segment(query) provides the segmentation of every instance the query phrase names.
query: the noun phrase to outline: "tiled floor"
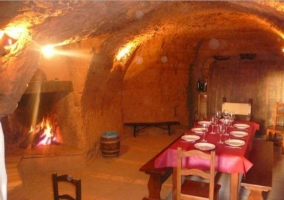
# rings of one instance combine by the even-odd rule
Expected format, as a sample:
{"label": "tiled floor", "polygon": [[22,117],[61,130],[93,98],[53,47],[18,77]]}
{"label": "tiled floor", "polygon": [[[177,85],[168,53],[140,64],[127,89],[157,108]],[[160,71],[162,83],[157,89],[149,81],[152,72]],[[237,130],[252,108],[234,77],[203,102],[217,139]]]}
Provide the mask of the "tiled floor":
{"label": "tiled floor", "polygon": [[[73,170],[62,170],[21,174],[23,185],[9,192],[8,197],[9,200],[51,200],[52,196],[51,173],[56,172],[59,174],[66,173],[82,180],[82,194],[83,200],[140,200],[147,195],[147,187],[148,175],[138,170],[141,166],[176,138],[182,134],[185,130],[175,130],[175,133],[170,136],[167,135],[167,131],[153,128],[140,133],[139,136],[135,138],[131,136],[121,141],[120,156],[116,158],[108,158],[98,157],[89,165],[86,168]],[[273,190],[264,196],[265,200],[284,200],[284,157],[275,146],[273,184]],[[229,176],[224,173],[219,180],[222,186],[220,194],[220,200],[228,200],[229,190]],[[162,187],[161,198],[167,200],[171,200],[171,178],[169,178]],[[240,189],[240,200],[247,200],[248,190]]]}

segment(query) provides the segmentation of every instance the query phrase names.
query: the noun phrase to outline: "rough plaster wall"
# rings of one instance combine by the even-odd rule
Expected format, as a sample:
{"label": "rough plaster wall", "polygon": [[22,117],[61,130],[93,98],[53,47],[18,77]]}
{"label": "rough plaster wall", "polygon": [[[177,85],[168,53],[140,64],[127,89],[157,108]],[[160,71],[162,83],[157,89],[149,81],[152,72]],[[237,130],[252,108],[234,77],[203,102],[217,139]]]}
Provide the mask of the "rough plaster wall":
{"label": "rough plaster wall", "polygon": [[130,58],[129,65],[115,65],[108,56],[98,54],[94,55],[93,62],[90,68],[82,102],[84,117],[84,124],[86,128],[87,142],[87,150],[90,157],[97,154],[99,147],[99,139],[102,133],[110,130],[117,131],[123,137],[132,133],[124,130],[123,123],[129,121],[158,121],[177,120],[186,126],[188,123],[187,99],[188,71],[188,57],[181,56],[177,53],[178,49],[168,49],[164,43],[168,43],[173,41],[158,37],[153,39],[140,46],[135,55]]}
{"label": "rough plaster wall", "polygon": [[[0,89],[1,93],[0,94],[0,106],[1,112],[0,117],[13,113],[17,106],[17,104],[20,100],[22,95],[26,89],[28,83],[32,77],[38,64],[37,60],[39,56],[37,52],[36,52],[31,48],[24,52],[21,57],[13,58],[9,59],[1,69],[0,74],[0,81],[1,79]],[[3,101],[1,98],[3,94]]]}
{"label": "rough plaster wall", "polygon": [[[85,150],[86,148],[86,143],[88,143],[88,135],[91,135],[95,132],[91,131],[87,132],[85,126],[83,119],[82,106],[82,97],[84,89],[86,85],[88,73],[90,73],[90,67],[95,58],[94,54],[100,50],[101,43],[104,41],[104,37],[101,38],[94,38],[77,43],[65,46],[63,51],[68,54],[64,58],[65,62],[62,62],[62,65],[55,66],[59,68],[62,67],[66,69],[69,77],[72,82],[73,87],[73,91],[65,97],[67,98],[63,98],[58,102],[57,107],[59,115],[60,124],[62,128],[61,131],[63,138],[69,145],[78,147]],[[85,93],[85,95],[93,96],[93,93]],[[89,105],[92,106],[92,103]]]}
{"label": "rough plaster wall", "polygon": [[100,137],[104,132],[112,130],[122,134],[121,105],[121,86],[123,74],[124,73],[120,67],[116,68],[112,68],[113,64],[111,57],[108,56],[107,53],[102,52],[98,52],[93,55],[92,63],[89,70],[83,94],[81,103],[82,107],[82,114],[85,132],[86,132],[86,148],[88,157],[94,157],[98,153],[99,147]]}
{"label": "rough plaster wall", "polygon": [[181,44],[177,44],[176,48],[168,48],[173,41],[165,38],[155,38],[154,38],[141,46],[134,60],[128,68],[124,78],[123,87],[123,122],[143,121],[147,121],[151,122],[156,121],[166,121],[177,120],[186,125],[188,124],[187,120],[188,116],[187,105],[187,99],[188,75],[189,71],[187,58],[179,54],[179,48],[184,48]]}

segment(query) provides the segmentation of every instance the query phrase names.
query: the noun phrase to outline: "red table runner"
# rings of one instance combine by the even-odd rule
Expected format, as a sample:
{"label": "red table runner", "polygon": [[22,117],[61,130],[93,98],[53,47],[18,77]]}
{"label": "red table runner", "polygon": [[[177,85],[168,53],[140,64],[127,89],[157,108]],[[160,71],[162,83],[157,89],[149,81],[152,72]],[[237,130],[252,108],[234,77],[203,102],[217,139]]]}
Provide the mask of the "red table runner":
{"label": "red table runner", "polygon": [[[245,141],[245,144],[239,148],[228,148],[226,144],[219,144],[218,142],[220,138],[220,134],[210,134],[211,130],[211,125],[206,135],[206,141],[215,145],[216,157],[216,171],[228,173],[240,173],[245,174],[253,165],[247,158],[252,146],[252,141],[254,137],[255,133],[259,128],[259,124],[253,122],[245,121],[240,122],[234,122],[234,124],[238,123],[247,124],[251,126],[245,130],[241,130],[234,127],[228,127],[228,133],[234,130],[243,131],[247,132],[249,134],[246,136],[241,138],[237,138],[231,135],[227,136],[222,136],[222,140],[224,141],[228,139],[240,139]],[[171,167],[175,167],[177,163],[177,147],[182,147],[183,150],[187,150],[196,149],[194,145],[202,140],[203,135],[195,133],[189,130],[184,134],[190,134],[199,135],[200,139],[193,143],[191,142],[187,142],[182,139],[181,138],[174,143],[159,156],[155,159],[155,168]],[[190,157],[183,161],[183,165],[187,167],[197,167],[201,169],[209,169],[209,162],[202,159]]]}

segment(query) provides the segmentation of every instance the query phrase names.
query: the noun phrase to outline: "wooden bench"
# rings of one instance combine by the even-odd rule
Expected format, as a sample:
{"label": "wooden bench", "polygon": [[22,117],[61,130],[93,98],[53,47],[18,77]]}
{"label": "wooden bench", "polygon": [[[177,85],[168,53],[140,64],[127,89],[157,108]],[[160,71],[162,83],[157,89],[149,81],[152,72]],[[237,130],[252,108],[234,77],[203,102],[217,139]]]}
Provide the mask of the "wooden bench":
{"label": "wooden bench", "polygon": [[138,132],[146,128],[151,127],[157,127],[163,129],[168,130],[168,134],[170,135],[170,127],[173,125],[180,125],[180,122],[176,121],[166,121],[162,122],[134,122],[124,123],[124,125],[129,126],[133,126],[133,135],[135,138],[138,134]]}
{"label": "wooden bench", "polygon": [[179,137],[175,140],[160,152],[147,162],[140,168],[140,171],[145,172],[145,173],[151,175],[149,176],[148,185],[148,197],[144,197],[143,200],[159,200],[161,199],[160,194],[162,186],[162,185],[170,176],[173,172],[173,168],[171,167],[159,168],[155,168],[154,165],[155,159],[161,154],[171,145],[179,139]]}
{"label": "wooden bench", "polygon": [[273,157],[273,142],[266,141],[262,140],[257,140],[253,142],[253,144],[252,149],[249,156],[249,160],[253,163],[252,167],[243,178],[241,184],[243,187],[251,191],[251,192],[248,198],[249,200],[262,199],[262,192],[267,192],[271,190],[272,188],[272,179]]}

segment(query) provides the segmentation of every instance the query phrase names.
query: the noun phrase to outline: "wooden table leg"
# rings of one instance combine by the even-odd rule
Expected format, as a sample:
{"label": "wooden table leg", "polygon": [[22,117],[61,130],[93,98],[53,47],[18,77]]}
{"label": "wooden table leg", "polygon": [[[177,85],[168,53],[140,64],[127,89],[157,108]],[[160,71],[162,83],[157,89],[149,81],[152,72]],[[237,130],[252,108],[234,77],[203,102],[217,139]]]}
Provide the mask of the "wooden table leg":
{"label": "wooden table leg", "polygon": [[231,173],[230,178],[230,200],[238,200],[238,196],[239,184],[239,174],[237,173]]}
{"label": "wooden table leg", "polygon": [[176,182],[177,174],[177,168],[175,167],[173,168],[172,179],[172,198],[173,200],[177,200],[176,190],[177,186]]}
{"label": "wooden table leg", "polygon": [[160,194],[162,186],[161,177],[160,175],[150,174],[150,177],[148,181],[148,187],[149,197],[144,197],[143,200],[160,200],[161,198],[160,199]]}

